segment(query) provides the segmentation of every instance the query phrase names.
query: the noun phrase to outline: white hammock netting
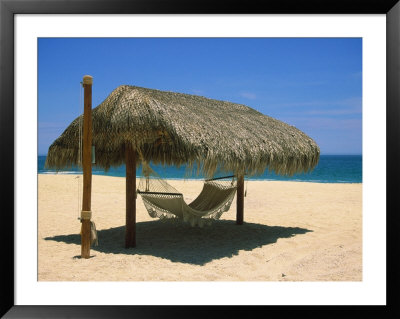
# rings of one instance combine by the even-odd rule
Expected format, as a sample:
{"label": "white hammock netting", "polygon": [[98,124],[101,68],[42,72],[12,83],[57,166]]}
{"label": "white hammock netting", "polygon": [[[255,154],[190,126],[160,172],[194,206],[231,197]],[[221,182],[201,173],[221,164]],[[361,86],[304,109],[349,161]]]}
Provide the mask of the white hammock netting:
{"label": "white hammock netting", "polygon": [[142,175],[137,192],[142,196],[143,202],[150,216],[154,218],[166,219],[167,218],[178,218],[190,223],[193,226],[197,225],[201,227],[205,222],[209,222],[214,219],[219,219],[224,212],[228,211],[235,195],[237,184],[234,176],[224,177],[204,181],[203,189],[198,197],[189,204],[184,201],[183,194],[178,191],[164,180],[155,172],[150,167],[147,163],[143,163]]}

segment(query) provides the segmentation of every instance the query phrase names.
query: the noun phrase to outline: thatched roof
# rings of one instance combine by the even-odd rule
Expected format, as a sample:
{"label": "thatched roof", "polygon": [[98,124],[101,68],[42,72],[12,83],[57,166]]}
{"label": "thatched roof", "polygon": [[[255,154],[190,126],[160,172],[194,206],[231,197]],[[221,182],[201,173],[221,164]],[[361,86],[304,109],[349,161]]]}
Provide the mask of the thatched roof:
{"label": "thatched roof", "polygon": [[[168,165],[197,164],[207,176],[211,176],[219,165],[226,171],[241,172],[245,171],[249,174],[260,174],[267,169],[272,170],[279,174],[291,174],[299,172],[307,172],[319,162],[319,146],[308,136],[294,127],[272,118],[244,105],[210,99],[194,95],[169,92],[124,85],[117,88],[99,105],[92,110],[93,128],[93,142],[95,146],[96,165],[107,169],[111,166],[119,166],[125,162],[125,145],[130,142],[144,160]],[[47,167],[59,169],[78,163],[79,157],[79,130],[83,115],[81,115],[70,124],[59,138],[50,146],[46,162]]]}

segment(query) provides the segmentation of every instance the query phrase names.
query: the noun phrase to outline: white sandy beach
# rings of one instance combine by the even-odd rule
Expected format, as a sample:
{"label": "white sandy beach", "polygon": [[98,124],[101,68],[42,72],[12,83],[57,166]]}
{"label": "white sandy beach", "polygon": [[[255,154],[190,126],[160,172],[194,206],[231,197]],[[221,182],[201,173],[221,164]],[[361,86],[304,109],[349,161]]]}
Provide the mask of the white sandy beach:
{"label": "white sandy beach", "polygon": [[[139,195],[137,199],[137,248],[124,249],[125,223],[125,178],[101,176],[94,175],[92,185],[92,202],[93,220],[98,231],[99,245],[91,248],[91,259],[80,259],[80,230],[78,197],[82,178],[76,179],[77,175],[64,175],[38,174],[38,281],[270,281],[362,281],[362,184],[328,184],[299,182],[255,181],[247,182],[247,194],[244,205],[244,225],[235,225],[236,211],[236,198],[228,212],[210,226],[200,228],[180,223],[162,222],[149,216]],[[199,193],[202,187],[202,181],[185,181],[171,180],[170,184],[184,193],[187,202],[193,200]]]}

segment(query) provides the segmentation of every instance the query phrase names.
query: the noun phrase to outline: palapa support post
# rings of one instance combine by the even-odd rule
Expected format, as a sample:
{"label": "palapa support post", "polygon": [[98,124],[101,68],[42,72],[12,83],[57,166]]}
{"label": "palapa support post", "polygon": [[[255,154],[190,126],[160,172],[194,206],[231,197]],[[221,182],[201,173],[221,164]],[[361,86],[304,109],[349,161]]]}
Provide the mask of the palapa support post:
{"label": "palapa support post", "polygon": [[244,175],[238,175],[237,184],[237,208],[236,223],[237,225],[241,225],[243,224],[244,206]]}
{"label": "palapa support post", "polygon": [[125,151],[126,177],[126,222],[125,245],[126,248],[135,247],[136,245],[136,152],[130,143],[126,143]]}
{"label": "palapa support post", "polygon": [[83,172],[83,195],[82,199],[81,226],[81,258],[90,258],[90,249],[91,241],[90,237],[91,231],[91,197],[92,175],[91,155],[92,143],[92,88],[93,78],[88,75],[83,76],[84,98],[84,111],[83,134],[83,158],[82,162]]}

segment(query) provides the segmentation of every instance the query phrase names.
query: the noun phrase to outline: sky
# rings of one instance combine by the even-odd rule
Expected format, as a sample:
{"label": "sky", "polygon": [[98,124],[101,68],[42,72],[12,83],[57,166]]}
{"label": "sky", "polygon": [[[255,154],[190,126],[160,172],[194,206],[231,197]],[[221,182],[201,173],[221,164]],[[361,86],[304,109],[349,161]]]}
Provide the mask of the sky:
{"label": "sky", "polygon": [[362,154],[362,38],[38,38],[38,155],[46,155],[51,144],[83,110],[81,99],[81,81],[85,74],[93,76],[92,106],[96,107],[119,85],[132,85],[154,89],[199,95],[209,98],[243,104],[296,127],[315,140],[321,151],[321,155],[346,154]]}

